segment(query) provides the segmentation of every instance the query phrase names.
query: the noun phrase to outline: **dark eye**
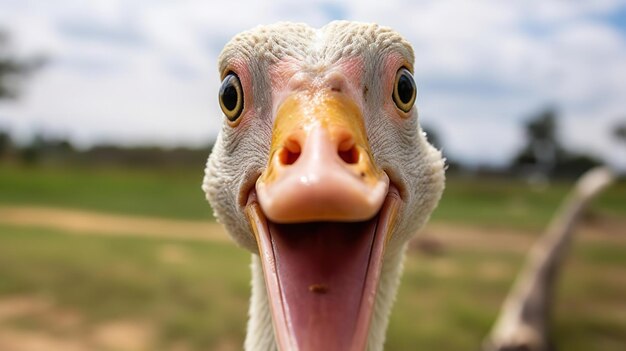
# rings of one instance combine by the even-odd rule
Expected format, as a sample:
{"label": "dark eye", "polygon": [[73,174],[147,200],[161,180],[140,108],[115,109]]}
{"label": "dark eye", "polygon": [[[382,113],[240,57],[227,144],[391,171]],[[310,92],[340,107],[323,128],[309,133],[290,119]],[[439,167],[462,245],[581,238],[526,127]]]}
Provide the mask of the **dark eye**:
{"label": "dark eye", "polygon": [[405,68],[401,68],[396,74],[393,92],[392,96],[395,103],[397,107],[401,110],[405,112],[409,112],[414,104],[416,98],[417,92],[417,88],[414,80],[410,72]]}
{"label": "dark eye", "polygon": [[223,80],[219,92],[219,98],[220,106],[223,112],[230,121],[233,122],[237,120],[241,114],[244,106],[243,101],[244,97],[243,92],[239,78],[235,73],[229,73]]}

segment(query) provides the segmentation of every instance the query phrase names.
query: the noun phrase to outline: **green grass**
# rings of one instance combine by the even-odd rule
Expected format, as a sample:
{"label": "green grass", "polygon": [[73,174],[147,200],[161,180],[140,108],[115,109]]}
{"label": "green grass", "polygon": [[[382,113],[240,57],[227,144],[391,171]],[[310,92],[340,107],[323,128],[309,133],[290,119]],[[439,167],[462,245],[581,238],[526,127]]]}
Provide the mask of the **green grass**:
{"label": "green grass", "polygon": [[[478,350],[481,342],[492,327],[504,297],[508,292],[525,256],[524,252],[499,253],[477,250],[456,249],[448,251],[443,257],[409,256],[405,266],[405,273],[396,304],[391,317],[387,350]],[[557,286],[552,331],[559,349],[572,351],[601,350],[622,350],[626,342],[626,320],[624,314],[626,290],[626,279],[623,268],[626,247],[604,242],[596,242],[592,244],[576,245],[564,268],[564,273]],[[485,274],[485,268],[499,267],[496,275]],[[603,257],[613,257],[617,251],[621,253],[621,260],[607,260]]]}
{"label": "green grass", "polygon": [[[530,229],[536,229],[543,228],[549,221],[574,184],[569,182],[556,183],[547,188],[539,189],[517,180],[491,179],[486,180],[476,179],[463,179],[453,178],[448,179],[442,200],[432,216],[432,220],[460,223]],[[591,207],[592,211],[613,216],[626,216],[626,182],[622,181],[613,186],[594,201]]]}
{"label": "green grass", "polygon": [[211,211],[201,189],[203,173],[202,169],[195,170],[183,169],[178,171],[166,170],[94,168],[60,168],[38,167],[32,168],[0,165],[0,204],[9,204],[38,205],[77,208],[133,215],[142,215],[188,219],[211,219]]}
{"label": "green grass", "polygon": [[[248,254],[232,245],[189,241],[120,237],[68,235],[58,231],[0,226],[0,302],[3,296],[43,296],[51,299],[61,307],[79,311],[89,325],[117,319],[138,319],[152,322],[157,325],[160,346],[165,347],[183,339],[196,349],[211,349],[222,339],[242,340],[244,331],[249,291]],[[179,262],[171,262],[164,258],[168,249],[182,255]]]}
{"label": "green grass", "polygon": [[[168,350],[181,341],[192,350],[214,349],[225,343],[241,345],[244,336],[249,287],[248,253],[229,244],[165,239],[74,235],[57,231],[22,228],[0,225],[0,302],[4,296],[46,296],[58,306],[76,311],[86,318],[87,327],[111,320],[145,320],[153,324],[158,332],[156,350]],[[451,248],[439,257],[426,257],[413,252],[407,259],[402,286],[391,318],[387,350],[433,350],[452,351],[477,349],[481,341],[491,327],[501,303],[524,257],[522,252],[497,252],[486,250]],[[554,334],[561,349],[575,351],[619,351],[626,342],[626,326],[622,315],[626,287],[624,277],[606,275],[608,269],[617,272],[623,267],[625,248],[609,243],[595,242],[589,245],[575,247],[558,290]],[[40,330],[50,327],[31,319],[23,318],[13,321],[12,327]],[[180,255],[178,260],[167,260],[165,253],[174,250]],[[498,274],[488,275],[484,271],[495,267]]]}
{"label": "green grass", "polygon": [[[202,169],[159,170],[94,168],[49,168],[44,167],[28,168],[0,165],[0,204],[19,204],[70,207],[117,213],[188,219],[211,219],[211,211],[200,188],[203,175]],[[543,190],[534,189],[523,182],[510,180],[452,179],[448,180],[442,200],[433,215],[433,220],[449,222],[537,229],[545,226],[572,185],[571,183],[558,183]],[[626,183],[622,181],[604,194],[593,205],[594,211],[626,217]]]}

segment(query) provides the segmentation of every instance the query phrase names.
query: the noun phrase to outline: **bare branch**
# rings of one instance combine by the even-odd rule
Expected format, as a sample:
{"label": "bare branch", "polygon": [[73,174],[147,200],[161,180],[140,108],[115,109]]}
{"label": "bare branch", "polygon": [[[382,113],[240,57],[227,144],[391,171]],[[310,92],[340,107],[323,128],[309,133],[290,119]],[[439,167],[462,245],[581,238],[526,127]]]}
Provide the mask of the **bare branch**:
{"label": "bare branch", "polygon": [[614,175],[608,168],[599,167],[586,172],[576,184],[575,188],[562,205],[543,236],[533,246],[527,258],[525,265],[503,305],[497,321],[482,347],[484,351],[549,351],[554,350],[548,331],[549,314],[552,303],[553,290],[558,273],[560,263],[566,254],[575,225],[586,207],[593,198],[614,181]]}

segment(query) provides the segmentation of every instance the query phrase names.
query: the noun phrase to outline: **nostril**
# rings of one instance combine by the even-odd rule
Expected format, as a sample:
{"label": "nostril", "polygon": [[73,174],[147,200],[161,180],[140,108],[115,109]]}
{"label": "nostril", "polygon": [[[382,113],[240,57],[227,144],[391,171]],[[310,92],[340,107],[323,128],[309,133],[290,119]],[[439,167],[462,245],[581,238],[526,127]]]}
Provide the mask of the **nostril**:
{"label": "nostril", "polygon": [[340,150],[339,149],[338,154],[343,161],[348,164],[354,164],[358,163],[359,159],[359,153],[356,147],[353,144],[353,146],[346,150]]}
{"label": "nostril", "polygon": [[298,159],[301,153],[301,149],[299,145],[295,142],[291,141],[287,141],[284,146],[279,153],[279,160],[282,165],[291,165],[295,163]]}
{"label": "nostril", "polygon": [[338,155],[345,163],[350,164],[354,164],[358,163],[359,159],[359,152],[355,144],[355,142],[351,135],[345,134],[343,140],[338,146]]}
{"label": "nostril", "polygon": [[284,148],[281,153],[280,158],[281,163],[284,165],[290,165],[294,164],[297,160],[299,158],[300,154],[299,152],[295,153],[290,151],[285,148]]}

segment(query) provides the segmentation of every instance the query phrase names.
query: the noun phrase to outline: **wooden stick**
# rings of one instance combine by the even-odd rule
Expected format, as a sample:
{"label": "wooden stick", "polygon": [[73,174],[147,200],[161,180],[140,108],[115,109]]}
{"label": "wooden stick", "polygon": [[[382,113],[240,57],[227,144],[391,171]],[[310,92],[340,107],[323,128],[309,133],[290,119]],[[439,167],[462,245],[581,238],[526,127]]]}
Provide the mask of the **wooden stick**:
{"label": "wooden stick", "polygon": [[573,230],[581,215],[592,199],[613,182],[615,177],[609,169],[602,167],[598,167],[587,172],[580,178],[575,187],[552,220],[545,233],[533,246],[528,256],[525,264],[503,305],[496,323],[483,344],[483,351],[550,351],[554,349],[548,330],[549,315],[552,302],[553,291],[560,264],[567,252],[568,245],[571,240]]}

